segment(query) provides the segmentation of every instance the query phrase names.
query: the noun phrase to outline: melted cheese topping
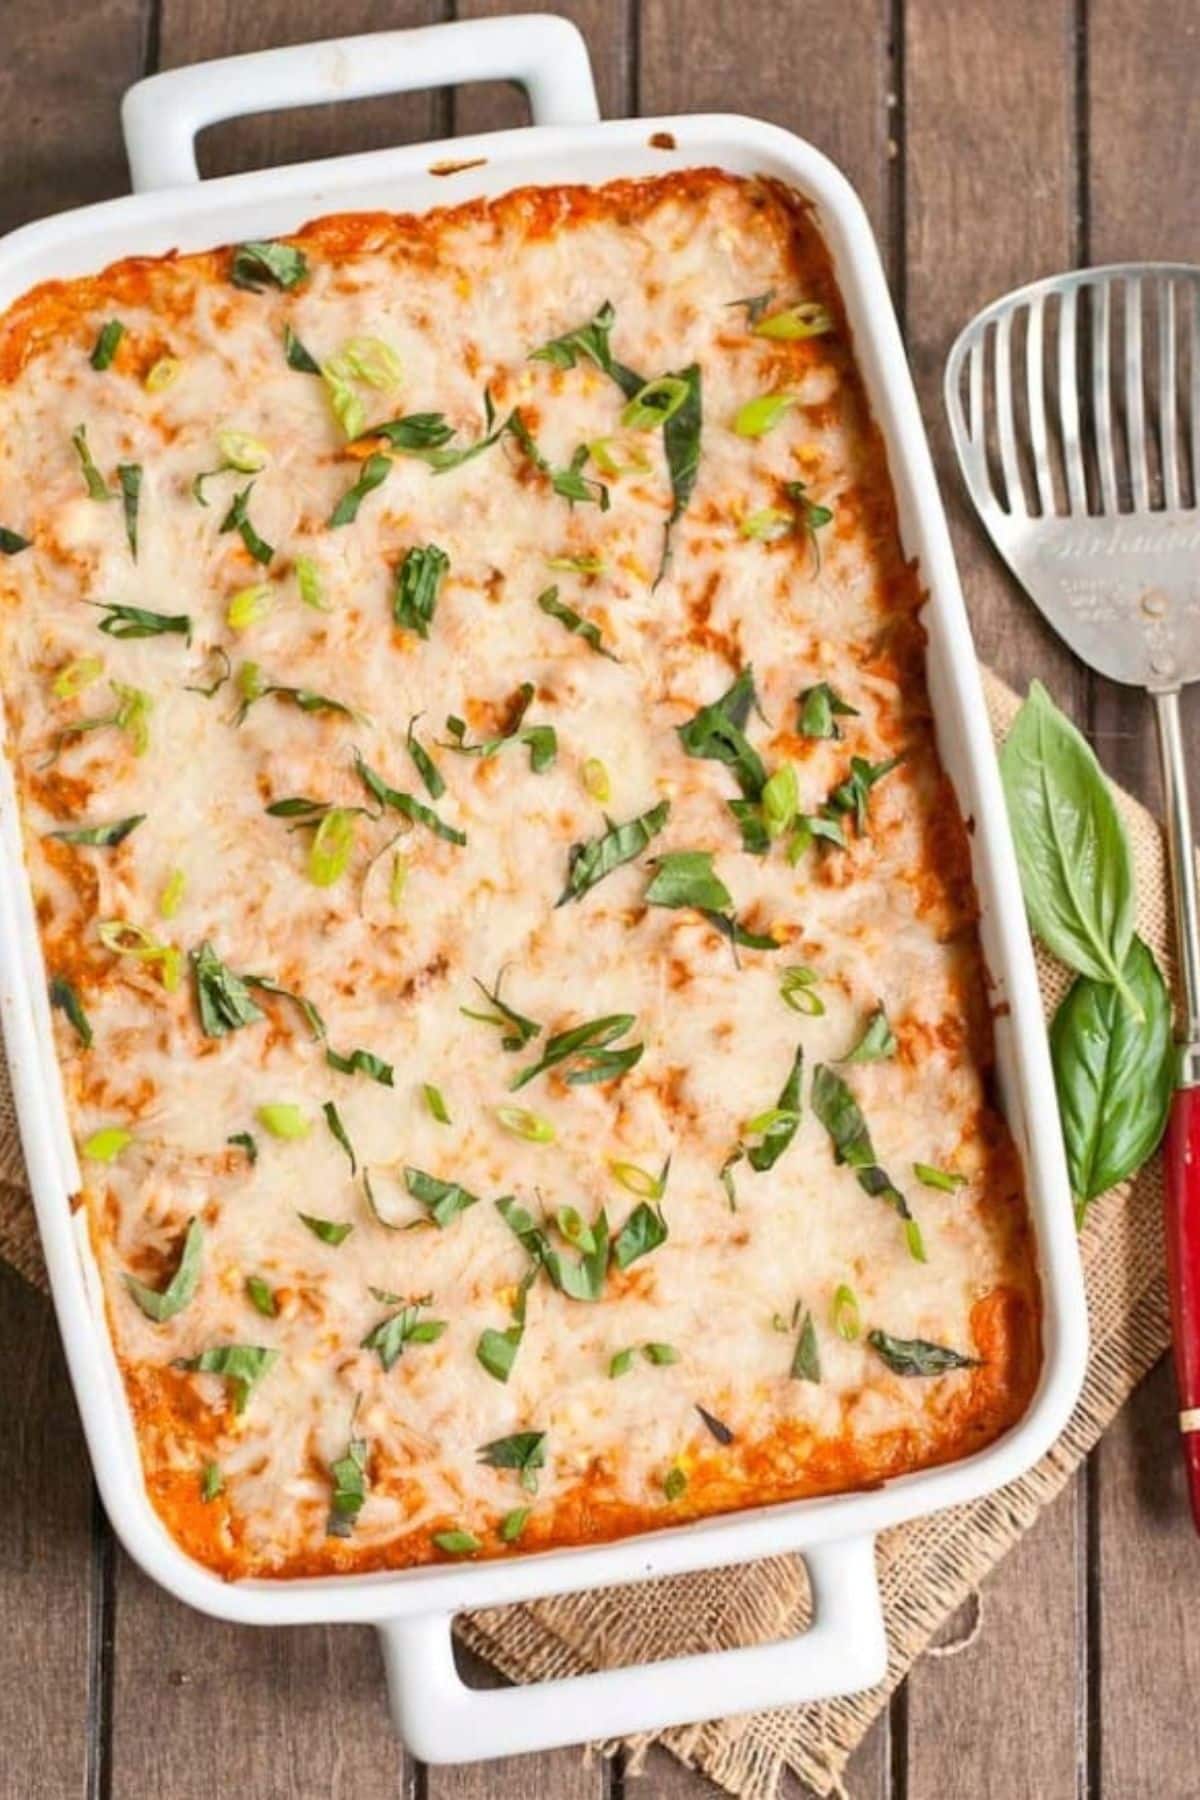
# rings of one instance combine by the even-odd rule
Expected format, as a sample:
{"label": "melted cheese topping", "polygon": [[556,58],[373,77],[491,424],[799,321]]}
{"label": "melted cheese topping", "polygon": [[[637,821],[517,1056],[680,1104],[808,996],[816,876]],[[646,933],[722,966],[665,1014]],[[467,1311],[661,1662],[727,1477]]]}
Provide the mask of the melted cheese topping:
{"label": "melted cheese topping", "polygon": [[[296,236],[309,272],[291,288],[233,286],[230,252],[131,263],[29,295],[0,322],[0,522],[33,543],[0,563],[0,663],[46,961],[87,1011],[91,1048],[56,1014],[92,1236],[154,1504],[189,1552],[232,1577],[409,1565],[476,1543],[483,1555],[596,1539],[762,1501],[859,1486],[972,1451],[1012,1423],[1028,1402],[1039,1362],[1037,1278],[1017,1156],[989,1094],[990,1030],[965,832],[930,732],[916,576],[902,561],[882,447],[866,411],[827,255],[802,202],[770,186],[700,171],[603,189],[535,189],[429,216],[328,218]],[[322,364],[365,336],[395,352],[379,387],[354,382],[369,422],[439,412],[463,445],[483,435],[485,384],[501,422],[515,409],[554,471],[605,439],[582,471],[612,502],[570,504],[509,434],[449,473],[400,454],[349,525],[329,516],[381,440],[347,444],[324,381],[284,360],[285,325]],[[863,825],[842,813],[845,844],[748,854],[730,809],[735,771],[685,754],[677,730],[751,666],[759,700],[744,729],[768,771],[793,766],[801,813],[817,814],[858,758],[903,761],[872,787]],[[529,353],[590,320],[610,301],[614,357],[647,377],[699,366],[703,409],[698,476],[656,584],[672,493],[662,431],[623,427],[624,393],[586,354],[568,368]],[[564,1205],[618,1233],[639,1202],[612,1173],[614,1161],[657,1173],[669,1156],[664,1244],[607,1275],[597,1301],[562,1293],[492,1204],[512,1194],[571,1262],[553,1216]],[[318,1006],[336,1053],[365,1049],[394,1068],[393,1085],[336,1071],[291,1000],[252,989],[261,1020],[205,1036],[191,975],[108,949],[97,927],[117,919],[186,954],[208,940],[230,971],[263,974]],[[839,1066],[867,1121],[876,1156],[917,1217],[927,1260],[913,1260],[898,1211],[841,1165],[808,1100],[812,1068],[844,1058],[882,1005],[897,1043],[882,1061]],[[653,856],[708,850],[741,924],[780,947],[737,949],[697,910],[646,905]],[[633,1068],[573,1086],[569,1061],[509,1092],[554,1034],[614,1012],[636,1021],[613,1046],[645,1045]],[[571,847],[667,802],[670,817],[643,854],[560,906]],[[327,887],[310,880],[313,827],[266,809],[298,795],[354,811],[349,866]],[[769,1172],[726,1160],[780,1094],[798,1046],[806,1058],[799,1127]],[[395,576],[408,550],[432,543],[449,559],[426,638],[394,621]],[[469,743],[504,733],[523,682],[534,686],[524,726],[554,726],[558,755],[542,773],[516,740],[487,757],[454,754],[444,720],[462,718]],[[200,1278],[189,1304],[160,1324],[138,1307],[124,1277],[166,1287],[190,1219],[203,1222]],[[824,305],[833,329],[796,342],[755,335],[741,297]],[[897,1374],[866,1338],[870,1329],[957,1349],[972,1365],[933,1377]],[[279,1352],[239,1413],[233,1382],[177,1365],[224,1344]],[[81,423],[104,483],[140,464],[135,561],[121,501],[90,498],[71,434]],[[466,836],[459,846],[369,799],[354,754]],[[404,1187],[406,1166],[461,1185],[478,1201],[436,1229]],[[268,693],[238,722],[237,667],[248,659],[269,682],[334,697],[352,712],[313,711]],[[391,1368],[362,1340],[403,1301],[444,1332],[406,1345]],[[796,695],[826,680],[850,707],[837,738],[801,734]],[[521,1053],[473,1012],[503,970],[503,999],[543,1030]],[[188,617],[192,635],[109,635],[98,602]],[[504,1383],[475,1355],[481,1333],[508,1329],[529,1273],[524,1335]],[[527,1478],[479,1460],[483,1445],[540,1432],[543,1465]],[[262,441],[265,467],[193,480],[223,461],[216,434],[231,427]],[[366,1497],[329,1532],[336,1472],[354,1439]],[[535,603],[549,585],[602,633],[611,661]],[[145,816],[116,847],[71,846],[49,832]],[[765,436],[732,429],[744,402],[774,392],[792,399]],[[823,1013],[797,1014],[780,997],[784,970],[811,967]],[[223,521],[250,480],[246,512],[273,555],[264,567]],[[446,783],[431,800],[405,747],[412,718]],[[506,1103],[536,1110],[553,1141],[512,1137],[496,1117]],[[109,722],[129,688],[147,695],[146,736]],[[231,630],[230,598],[262,581],[264,615]],[[92,1133],[118,1125],[131,1139],[109,1162],[86,1157]],[[298,1108],[303,1136],[271,1136],[258,1108]],[[838,1288],[852,1289],[863,1328],[851,1339],[834,1328]],[[797,1334],[808,1318],[820,1379],[792,1373]],[[316,563],[327,611],[301,602],[298,558]],[[107,370],[88,357],[109,318],[125,330]],[[767,507],[795,526],[772,540],[742,530]],[[965,1178],[951,1192],[921,1184],[917,1161]],[[300,1213],[353,1227],[339,1244],[315,1236]],[[325,1122],[331,1101],[354,1149],[359,1174]],[[512,1546],[498,1526],[519,1507],[530,1515]],[[273,1317],[251,1304],[250,1277],[272,1290]],[[422,1086],[441,1091],[451,1123],[433,1117]],[[813,525],[793,481],[833,519]]]}

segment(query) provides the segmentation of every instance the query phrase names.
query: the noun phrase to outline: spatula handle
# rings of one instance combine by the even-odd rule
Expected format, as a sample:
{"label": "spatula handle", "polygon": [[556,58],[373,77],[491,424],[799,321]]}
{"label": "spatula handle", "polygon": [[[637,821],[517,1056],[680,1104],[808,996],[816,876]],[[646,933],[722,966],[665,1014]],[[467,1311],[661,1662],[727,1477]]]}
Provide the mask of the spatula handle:
{"label": "spatula handle", "polygon": [[1191,1508],[1195,1528],[1200,1532],[1200,1088],[1180,1088],[1173,1101],[1165,1139],[1166,1251],[1180,1425]]}

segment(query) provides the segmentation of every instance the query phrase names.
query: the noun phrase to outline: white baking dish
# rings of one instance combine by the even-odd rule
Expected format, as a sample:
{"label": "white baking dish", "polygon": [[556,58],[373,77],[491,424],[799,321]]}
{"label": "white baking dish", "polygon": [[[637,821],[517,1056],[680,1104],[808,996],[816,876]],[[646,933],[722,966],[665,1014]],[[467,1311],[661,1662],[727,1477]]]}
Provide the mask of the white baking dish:
{"label": "white baking dish", "polygon": [[[132,1556],[174,1595],[213,1615],[251,1624],[373,1621],[382,1633],[396,1725],[416,1754],[433,1761],[470,1760],[852,1692],[884,1675],[886,1651],[873,1544],[882,1527],[991,1491],[1030,1467],[1063,1428],[1083,1381],[1087,1331],[1085,1299],[1033,958],[974,654],[926,441],[876,247],[861,204],[842,176],[814,149],[782,129],[739,117],[709,116],[600,123],[586,49],[574,28],[557,17],[527,16],[376,35],[233,58],[152,77],[127,94],[123,122],[136,194],[24,227],[0,245],[0,308],[43,279],[90,272],[117,258],[278,235],[323,212],[359,209],[417,210],[538,182],[596,182],[700,164],[779,177],[811,198],[833,255],[871,404],[887,443],[905,542],[928,588],[929,677],[941,755],[969,819],[986,957],[994,980],[1001,1095],[1026,1168],[1045,1296],[1045,1364],[1033,1404],[1019,1426],[976,1456],[865,1492],[766,1507],[613,1543],[497,1561],[343,1578],[228,1584],[187,1557],[165,1533],[143,1490],[137,1447],[82,1231],[73,1224],[69,1198],[80,1184],[53,1050],[44,971],[22,859],[11,772],[0,763],[0,1012],[40,1227],[61,1329],[99,1487],[115,1529]],[[816,1621],[802,1638],[522,1688],[475,1692],[462,1685],[453,1663],[449,1625],[456,1611],[752,1560],[788,1550],[806,1556]],[[408,147],[199,183],[192,140],[201,126],[242,113],[495,77],[519,79],[530,91],[534,127],[455,142],[456,173],[430,172],[444,145]]]}

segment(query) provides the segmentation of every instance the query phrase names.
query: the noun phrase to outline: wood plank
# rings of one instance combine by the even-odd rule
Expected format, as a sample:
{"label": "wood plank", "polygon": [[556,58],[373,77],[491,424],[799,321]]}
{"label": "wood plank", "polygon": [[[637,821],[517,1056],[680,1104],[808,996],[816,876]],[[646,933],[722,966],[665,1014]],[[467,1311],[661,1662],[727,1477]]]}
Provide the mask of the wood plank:
{"label": "wood plank", "polygon": [[[1195,1743],[1186,1721],[1200,1672],[1200,1621],[1188,1600],[1200,1571],[1200,1547],[1190,1525],[1176,1446],[1174,1382],[1164,1363],[1131,1401],[1100,1447],[1097,1458],[1094,1632],[1100,1649],[1095,1716],[1096,1780],[1104,1793],[1153,1793],[1157,1800],[1184,1800],[1196,1793]],[[1187,0],[1162,0],[1151,10],[1131,0],[1098,0],[1090,9],[1086,129],[1090,158],[1087,260],[1097,262],[1133,258],[1193,259],[1195,252],[1195,185],[1191,175],[1200,144],[1194,89],[1200,69],[1200,37],[1195,9]],[[1157,805],[1156,757],[1148,705],[1133,692],[1097,682],[1093,718],[1095,745],[1110,771]],[[1195,770],[1200,738],[1194,705],[1187,708],[1189,765]]]}
{"label": "wood plank", "polygon": [[50,1800],[85,1793],[93,1764],[89,1742],[89,1702],[98,1699],[98,1562],[93,1539],[93,1492],[89,1466],[49,1303],[8,1269],[0,1267],[0,1489],[6,1496],[5,1530],[0,1537],[0,1691],[5,1696],[0,1734],[0,1794]]}
{"label": "wood plank", "polygon": [[[534,1755],[506,1757],[460,1767],[428,1767],[422,1772],[423,1800],[603,1800],[609,1789],[610,1763],[574,1747]],[[502,1679],[476,1656],[460,1650],[457,1654],[465,1678],[472,1686],[495,1687],[504,1685]]]}
{"label": "wood plank", "polygon": [[[654,1745],[637,1771],[626,1768],[623,1776],[624,1800],[717,1800],[726,1792],[701,1775],[685,1767],[668,1750]],[[845,1792],[858,1800],[890,1794],[890,1722],[886,1711],[881,1714],[848,1764],[845,1776]],[[789,1773],[781,1781],[777,1800],[811,1800],[811,1789]]]}
{"label": "wood plank", "polygon": [[[1025,280],[1070,264],[1074,254],[1073,51],[1069,0],[1016,0],[1001,11],[980,0],[951,9],[937,0],[911,0],[906,9],[904,126],[907,250],[905,269],[908,345],[937,459],[979,653],[1019,687],[1037,672],[1068,710],[1085,717],[1087,676],[1055,639],[992,554],[961,487],[944,421],[940,380],[955,334],[979,306]],[[954,1658],[919,1662],[907,1683],[907,1790],[910,1800],[956,1793],[988,1793],[1002,1768],[1005,1791],[1063,1800],[1074,1793],[1086,1735],[1081,1719],[1086,1695],[1084,1568],[1086,1512],[1082,1474],[985,1585],[986,1611],[980,1641]],[[1004,1708],[981,1705],[980,1695],[1002,1693]]]}

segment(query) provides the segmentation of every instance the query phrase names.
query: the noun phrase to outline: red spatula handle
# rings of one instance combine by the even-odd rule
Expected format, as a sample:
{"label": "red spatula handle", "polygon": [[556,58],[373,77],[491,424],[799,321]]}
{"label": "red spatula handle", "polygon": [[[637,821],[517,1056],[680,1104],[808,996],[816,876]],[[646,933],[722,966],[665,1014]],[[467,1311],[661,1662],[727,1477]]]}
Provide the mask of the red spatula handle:
{"label": "red spatula handle", "polygon": [[1200,1087],[1179,1088],[1173,1101],[1165,1138],[1166,1230],[1166,1254],[1173,1333],[1174,1356],[1184,1456],[1193,1521],[1200,1533]]}

